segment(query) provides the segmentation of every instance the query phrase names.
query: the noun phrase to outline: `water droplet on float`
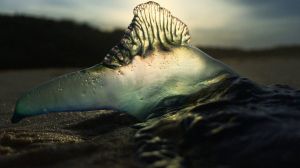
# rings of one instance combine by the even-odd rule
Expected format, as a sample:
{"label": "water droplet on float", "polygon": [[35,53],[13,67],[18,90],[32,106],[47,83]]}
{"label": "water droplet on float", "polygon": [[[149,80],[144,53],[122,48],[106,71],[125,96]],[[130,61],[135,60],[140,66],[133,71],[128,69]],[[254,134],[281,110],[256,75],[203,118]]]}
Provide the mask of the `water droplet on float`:
{"label": "water droplet on float", "polygon": [[95,94],[96,92],[96,88],[94,86],[92,89],[92,93]]}
{"label": "water droplet on float", "polygon": [[117,75],[123,75],[123,72],[120,70],[118,70],[117,73]]}

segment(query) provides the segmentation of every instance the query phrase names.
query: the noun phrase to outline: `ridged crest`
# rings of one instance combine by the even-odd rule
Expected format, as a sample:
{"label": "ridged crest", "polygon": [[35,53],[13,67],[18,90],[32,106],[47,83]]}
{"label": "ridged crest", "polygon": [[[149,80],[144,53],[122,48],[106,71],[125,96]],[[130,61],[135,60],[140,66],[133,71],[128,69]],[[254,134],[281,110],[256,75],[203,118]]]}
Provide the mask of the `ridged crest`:
{"label": "ridged crest", "polygon": [[175,46],[188,45],[190,37],[188,29],[186,25],[182,21],[175,17],[171,15],[170,11],[162,7],[157,3],[151,1],[146,3],[141,4],[134,8],[134,17],[131,23],[125,33],[119,44],[112,48],[110,52],[106,56],[102,64],[108,67],[113,68],[129,64],[134,56],[139,55],[144,57],[148,50],[152,50],[159,49],[167,50]]}

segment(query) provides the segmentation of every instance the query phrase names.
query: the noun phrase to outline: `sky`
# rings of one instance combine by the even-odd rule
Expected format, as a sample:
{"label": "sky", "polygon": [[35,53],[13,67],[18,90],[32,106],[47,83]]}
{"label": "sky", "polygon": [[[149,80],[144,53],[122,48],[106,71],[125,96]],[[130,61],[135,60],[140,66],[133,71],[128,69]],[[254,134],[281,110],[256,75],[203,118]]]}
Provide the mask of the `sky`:
{"label": "sky", "polygon": [[[300,0],[154,0],[162,6],[170,10],[173,15],[179,18],[188,25],[190,31],[192,44],[197,45],[216,47],[236,47],[248,49],[257,48],[262,48],[286,45],[300,45]],[[58,19],[70,19],[82,22],[87,23],[100,29],[108,30],[112,30],[116,28],[126,28],[132,20],[133,15],[132,11],[135,6],[141,3],[148,2],[144,0],[0,0],[0,13],[13,14],[22,14],[35,15]]]}

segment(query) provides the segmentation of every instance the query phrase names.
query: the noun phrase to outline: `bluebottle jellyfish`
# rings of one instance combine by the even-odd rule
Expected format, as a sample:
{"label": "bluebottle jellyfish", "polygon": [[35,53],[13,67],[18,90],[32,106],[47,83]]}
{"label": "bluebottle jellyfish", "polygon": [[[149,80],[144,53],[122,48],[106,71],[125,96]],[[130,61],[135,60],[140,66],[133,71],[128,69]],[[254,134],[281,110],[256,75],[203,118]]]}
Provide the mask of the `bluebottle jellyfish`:
{"label": "bluebottle jellyfish", "polygon": [[111,49],[109,53],[105,56],[103,61],[89,68],[61,76],[32,89],[19,98],[16,104],[12,122],[17,122],[26,117],[55,112],[80,111],[84,111],[106,109],[114,109],[126,112],[142,120],[146,118],[151,110],[164,99],[172,96],[189,95],[199,91],[229,76],[236,76],[237,74],[224,64],[212,58],[197,48],[189,44],[190,38],[189,31],[186,25],[179,19],[171,15],[170,11],[162,7],[156,3],[152,1],[138,5],[133,12],[134,16],[124,35],[118,44]]}

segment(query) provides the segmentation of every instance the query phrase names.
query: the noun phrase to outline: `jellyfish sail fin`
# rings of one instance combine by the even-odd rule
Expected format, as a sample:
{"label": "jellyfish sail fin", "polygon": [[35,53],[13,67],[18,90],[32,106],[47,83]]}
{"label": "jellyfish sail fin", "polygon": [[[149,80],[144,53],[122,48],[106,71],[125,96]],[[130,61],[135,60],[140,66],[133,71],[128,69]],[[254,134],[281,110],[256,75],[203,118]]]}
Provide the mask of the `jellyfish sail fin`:
{"label": "jellyfish sail fin", "polygon": [[128,113],[140,119],[145,119],[151,110],[161,101],[169,97],[192,94],[208,86],[210,81],[219,75],[226,74],[235,74],[231,69],[189,44],[190,36],[187,26],[181,21],[175,17],[166,9],[161,7],[156,2],[149,2],[137,6],[134,10],[134,16],[132,22],[118,44],[110,50],[102,62],[90,68],[82,70],[61,76],[43,84],[27,92],[17,101],[13,117],[11,122],[17,122],[25,117],[55,112],[82,111],[105,109],[117,109]]}

